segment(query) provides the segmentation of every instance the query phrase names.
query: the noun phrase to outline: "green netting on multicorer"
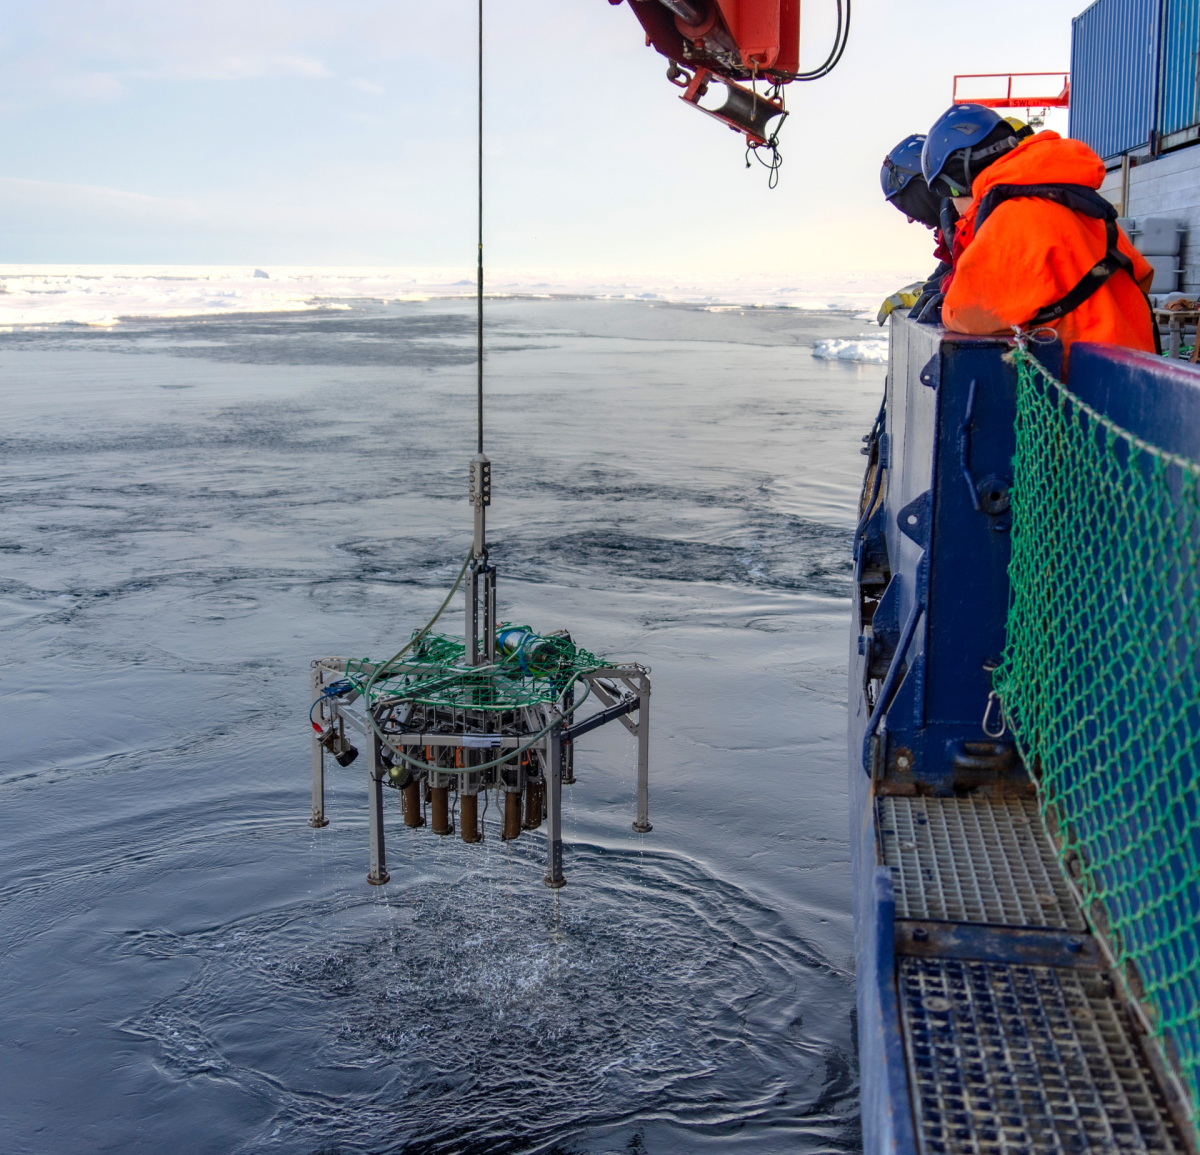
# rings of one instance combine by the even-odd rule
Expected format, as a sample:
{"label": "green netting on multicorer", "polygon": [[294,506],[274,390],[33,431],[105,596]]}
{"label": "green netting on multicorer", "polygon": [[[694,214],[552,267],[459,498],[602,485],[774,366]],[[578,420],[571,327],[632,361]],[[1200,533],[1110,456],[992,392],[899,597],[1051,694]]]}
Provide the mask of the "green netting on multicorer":
{"label": "green netting on multicorer", "polygon": [[538,636],[527,626],[504,624],[497,633],[502,642],[510,638],[510,642],[498,645],[495,665],[465,666],[465,644],[461,638],[414,630],[413,638],[420,641],[392,670],[385,670],[371,680],[374,664],[367,659],[347,661],[346,678],[361,692],[368,687],[371,705],[382,700],[397,700],[456,709],[503,711],[556,702],[578,678],[607,664],[563,635]]}
{"label": "green netting on multicorer", "polygon": [[1104,931],[1126,976],[1131,963],[1137,978],[1133,983],[1189,1090],[1194,1115],[1200,1108],[1200,582],[1200,466],[1142,442],[1087,405],[1018,348],[1017,436],[1014,464],[1011,594],[1005,655],[993,679],[1022,755],[1037,777],[1042,808],[1057,826],[1062,852],[1093,915],[1098,902]]}

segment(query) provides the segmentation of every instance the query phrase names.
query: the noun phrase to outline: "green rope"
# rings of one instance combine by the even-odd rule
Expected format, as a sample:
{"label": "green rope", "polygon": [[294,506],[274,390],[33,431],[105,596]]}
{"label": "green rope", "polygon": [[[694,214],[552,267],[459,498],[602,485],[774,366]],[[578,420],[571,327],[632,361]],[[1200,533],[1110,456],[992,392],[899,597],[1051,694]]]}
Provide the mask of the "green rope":
{"label": "green rope", "polygon": [[1059,836],[1060,851],[1090,914],[1112,946],[1122,978],[1150,1012],[1155,1033],[1166,1042],[1191,1098],[1193,1115],[1200,1113],[1200,465],[1135,437],[1074,395],[1021,347],[1012,353],[1018,372],[1011,590],[1005,654],[993,680],[1019,748],[1037,781],[1041,806]]}
{"label": "green rope", "polygon": [[[501,654],[493,665],[466,666],[463,640],[429,632],[429,626],[415,633],[411,642],[397,657],[381,666],[372,666],[368,660],[347,660],[344,674],[372,705],[384,700],[409,702],[441,707],[495,712],[512,710],[559,701],[568,685],[605,664],[600,658],[563,637],[538,637],[530,627],[503,623],[497,632],[501,637],[507,632],[538,641],[536,653],[526,653],[523,646]],[[398,657],[416,647],[401,668],[395,669]]]}
{"label": "green rope", "polygon": [[[367,659],[347,659],[344,674],[362,698],[367,718],[376,737],[407,765],[430,772],[446,769],[406,755],[376,721],[374,707],[382,702],[393,704],[415,703],[430,706],[490,712],[512,711],[539,705],[560,706],[581,680],[585,688],[583,698],[570,704],[573,711],[591,694],[585,675],[606,665],[601,659],[562,636],[538,637],[530,627],[503,623],[497,634],[513,633],[518,639],[537,640],[536,649],[527,653],[525,644],[515,645],[491,665],[465,666],[465,641],[431,632],[458,590],[474,555],[469,552],[452,587],[435,614],[388,661],[376,664]],[[472,773],[513,761],[540,741],[562,720],[556,716],[523,745],[487,763],[470,766]],[[412,654],[402,665],[400,659]]]}

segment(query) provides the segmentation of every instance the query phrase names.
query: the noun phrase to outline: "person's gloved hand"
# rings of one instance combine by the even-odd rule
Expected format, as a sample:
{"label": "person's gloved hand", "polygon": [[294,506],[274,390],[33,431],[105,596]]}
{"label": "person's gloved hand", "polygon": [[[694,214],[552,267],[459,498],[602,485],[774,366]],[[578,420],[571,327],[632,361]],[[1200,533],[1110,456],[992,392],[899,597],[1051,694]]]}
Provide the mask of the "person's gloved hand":
{"label": "person's gloved hand", "polygon": [[919,312],[914,307],[910,317],[919,323],[930,324],[940,324],[942,307],[945,295],[944,293],[938,292],[931,295]]}
{"label": "person's gloved hand", "polygon": [[914,320],[918,320],[924,308],[930,301],[934,297],[940,295],[938,290],[927,286],[924,291],[910,309],[910,318]]}
{"label": "person's gloved hand", "polygon": [[877,318],[878,323],[881,327],[892,312],[899,308],[911,309],[920,296],[925,282],[918,282],[904,287],[887,297],[881,305]]}

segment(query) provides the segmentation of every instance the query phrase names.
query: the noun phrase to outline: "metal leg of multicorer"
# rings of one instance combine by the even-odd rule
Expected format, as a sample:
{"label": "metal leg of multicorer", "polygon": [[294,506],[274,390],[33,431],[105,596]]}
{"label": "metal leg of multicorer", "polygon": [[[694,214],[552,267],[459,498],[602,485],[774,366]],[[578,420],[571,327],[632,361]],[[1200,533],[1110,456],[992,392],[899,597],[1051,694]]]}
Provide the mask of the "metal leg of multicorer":
{"label": "metal leg of multicorer", "polygon": [[556,725],[550,730],[546,745],[548,763],[545,774],[548,791],[547,802],[548,819],[547,830],[548,852],[548,870],[544,880],[547,887],[556,888],[564,887],[561,812],[562,790],[562,761],[563,749],[560,725]]}
{"label": "metal leg of multicorer", "polygon": [[[314,828],[326,827],[329,821],[324,814],[324,749],[320,742],[317,730],[312,731],[312,807],[309,825]],[[313,668],[311,673],[312,695],[314,703],[322,697],[322,675],[319,668]]]}
{"label": "metal leg of multicorer", "polygon": [[367,880],[371,885],[384,885],[391,878],[386,869],[383,818],[383,776],[385,772],[380,755],[380,746],[377,734],[371,733],[367,735],[369,806],[370,869]]}
{"label": "metal leg of multicorer", "polygon": [[647,833],[653,829],[648,817],[648,775],[649,739],[650,688],[647,680],[642,677],[639,689],[639,697],[637,731],[638,749],[637,804],[637,819],[633,824],[633,829],[640,833]]}

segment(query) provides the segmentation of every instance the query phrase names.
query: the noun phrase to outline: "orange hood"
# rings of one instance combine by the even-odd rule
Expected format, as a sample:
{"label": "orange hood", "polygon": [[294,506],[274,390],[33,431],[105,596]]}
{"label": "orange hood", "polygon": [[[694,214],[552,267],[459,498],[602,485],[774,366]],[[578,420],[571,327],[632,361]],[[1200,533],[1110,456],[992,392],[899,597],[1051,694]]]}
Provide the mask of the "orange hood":
{"label": "orange hood", "polygon": [[1100,187],[1105,175],[1104,163],[1093,150],[1080,141],[1062,138],[1057,132],[1045,130],[1026,140],[984,170],[972,183],[973,202],[964,217],[973,223],[981,199],[994,186],[1005,184],[1074,184],[1096,189]]}

